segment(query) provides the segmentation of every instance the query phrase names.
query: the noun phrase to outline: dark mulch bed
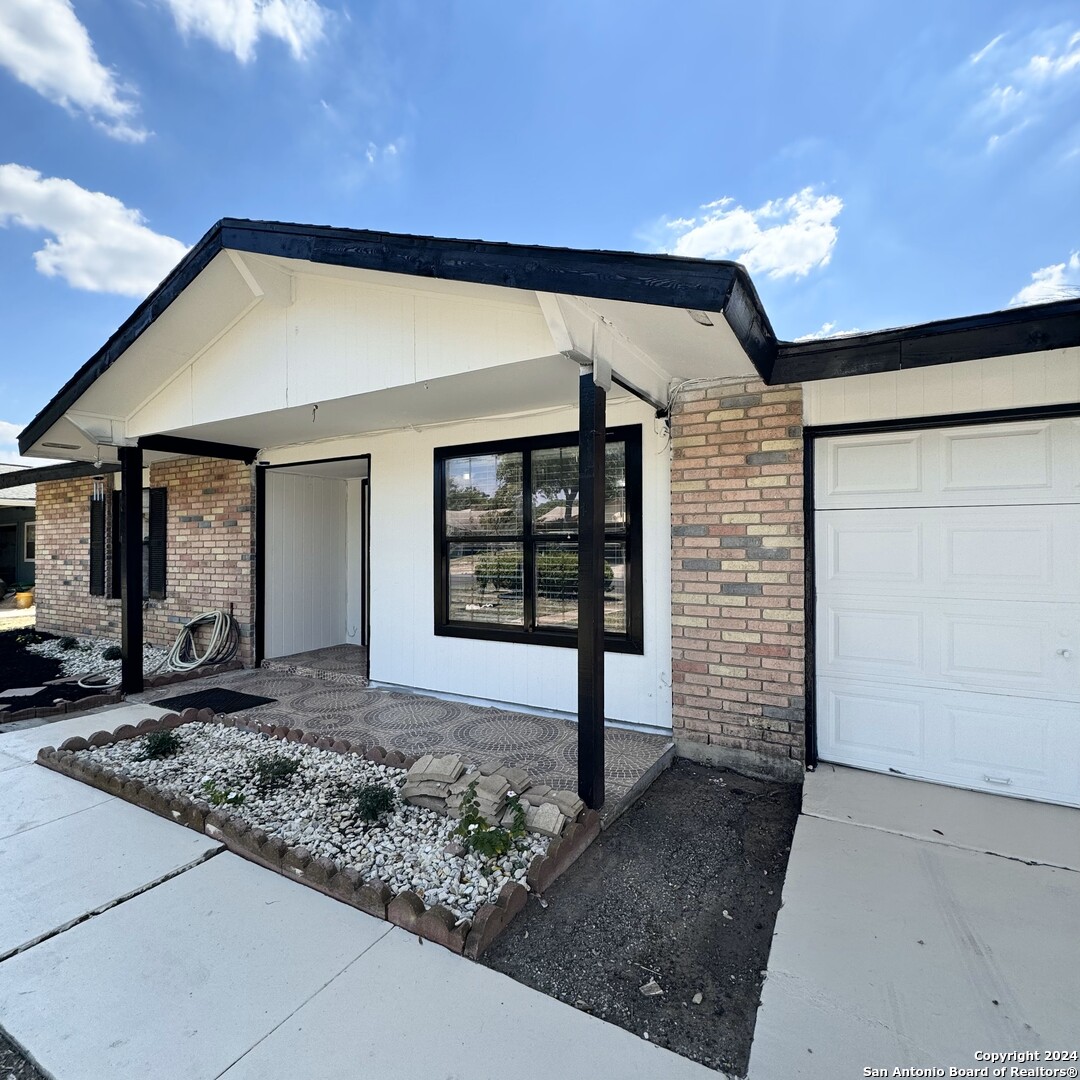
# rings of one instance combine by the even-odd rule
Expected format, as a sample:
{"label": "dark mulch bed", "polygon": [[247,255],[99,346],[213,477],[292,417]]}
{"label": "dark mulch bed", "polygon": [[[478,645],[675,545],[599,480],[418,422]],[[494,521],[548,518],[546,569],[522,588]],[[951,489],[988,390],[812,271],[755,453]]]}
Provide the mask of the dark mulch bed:
{"label": "dark mulch bed", "polygon": [[[678,760],[622,819],[604,833],[542,899],[534,898],[486,956],[483,962],[523,983],[580,1008],[712,1068],[744,1076],[800,798],[800,786],[752,779],[727,771]],[[664,993],[645,997],[640,988],[654,979]]]}
{"label": "dark mulch bed", "polygon": [[[41,686],[50,680],[61,677],[63,673],[59,660],[42,657],[27,651],[26,644],[54,639],[55,635],[24,628],[0,632],[0,692],[14,688]],[[73,683],[46,687],[38,694],[0,699],[0,704],[7,704],[9,713],[25,709],[51,706],[58,697],[68,701],[77,700],[102,691],[83,689]],[[4,713],[0,710],[0,723]]]}
{"label": "dark mulch bed", "polygon": [[0,1029],[0,1080],[46,1080],[45,1076],[22,1054]]}

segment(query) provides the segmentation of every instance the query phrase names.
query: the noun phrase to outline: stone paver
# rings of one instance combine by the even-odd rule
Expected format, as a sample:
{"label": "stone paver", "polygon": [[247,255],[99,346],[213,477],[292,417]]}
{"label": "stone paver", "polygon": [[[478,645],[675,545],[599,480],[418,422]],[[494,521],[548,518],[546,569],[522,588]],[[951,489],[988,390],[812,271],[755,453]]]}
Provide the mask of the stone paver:
{"label": "stone paver", "polygon": [[[0,995],[5,1029],[57,1080],[116,1080],[127,1077],[160,1080],[213,1080],[291,1016],[385,934],[391,926],[226,853],[0,964]],[[323,1075],[319,1061],[290,1048],[287,1075],[315,1079]],[[335,1014],[334,1024],[343,1031],[358,1021],[354,1011]],[[396,1007],[415,1024],[407,997],[400,997]],[[373,983],[367,996],[377,996],[381,989]]]}
{"label": "stone paver", "polygon": [[419,946],[415,938],[396,928],[223,1075],[222,1080],[295,1080],[300,1076],[329,1080],[416,1080],[421,1077],[473,1080],[550,1080],[554,1077],[587,1077],[591,1080],[718,1080],[719,1074],[502,976],[432,945]]}

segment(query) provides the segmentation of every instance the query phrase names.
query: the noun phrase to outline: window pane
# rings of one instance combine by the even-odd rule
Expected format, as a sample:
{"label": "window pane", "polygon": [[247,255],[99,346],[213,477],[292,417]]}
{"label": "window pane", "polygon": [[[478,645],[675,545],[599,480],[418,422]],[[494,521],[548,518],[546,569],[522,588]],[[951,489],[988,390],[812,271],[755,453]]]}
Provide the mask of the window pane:
{"label": "window pane", "polygon": [[[578,479],[578,450],[577,446],[534,451],[532,457],[533,509],[534,530],[545,535],[560,532],[577,534],[579,506]],[[627,527],[625,488],[625,442],[607,443],[605,467],[605,482],[606,492],[605,521],[608,528],[621,529]]]}
{"label": "window pane", "polygon": [[[578,560],[576,546],[569,544],[543,543],[536,547],[536,621],[538,627],[576,629],[578,596],[577,577]],[[628,632],[626,612],[626,545],[622,543],[607,543],[605,548],[604,620],[606,632],[621,634]]]}
{"label": "window pane", "polygon": [[495,623],[519,627],[524,627],[522,544],[470,544],[456,543],[449,546],[449,622]]}
{"label": "window pane", "polygon": [[476,535],[520,535],[522,530],[523,506],[522,481],[522,456],[520,452],[499,454],[488,454],[448,459],[445,463],[446,531],[447,536]]}

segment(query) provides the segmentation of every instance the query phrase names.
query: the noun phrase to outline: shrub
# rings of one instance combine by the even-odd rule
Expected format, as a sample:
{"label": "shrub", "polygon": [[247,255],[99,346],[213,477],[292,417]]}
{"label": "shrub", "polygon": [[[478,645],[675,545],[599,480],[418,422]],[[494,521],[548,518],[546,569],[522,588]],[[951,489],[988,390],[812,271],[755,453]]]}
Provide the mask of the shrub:
{"label": "shrub", "polygon": [[[578,586],[578,562],[577,553],[573,551],[546,551],[538,554],[536,560],[537,590],[540,596],[559,599],[576,598]],[[604,591],[610,590],[614,580],[614,573],[610,563],[604,562]]]}
{"label": "shrub", "polygon": [[122,659],[122,650],[120,646],[116,645],[110,645],[102,652],[102,659],[105,661],[114,661]]}
{"label": "shrub", "polygon": [[487,860],[506,855],[515,845],[515,841],[526,834],[526,820],[524,810],[516,793],[511,792],[507,799],[507,808],[513,812],[510,829],[488,822],[479,811],[479,803],[476,793],[479,780],[472,780],[463,794],[459,824],[453,834],[460,837],[466,849]]}
{"label": "shrub", "polygon": [[59,645],[61,649],[65,651],[71,651],[80,648],[80,645],[76,637],[70,636],[65,636],[60,639]]}
{"label": "shrub", "polygon": [[160,730],[149,733],[142,739],[142,750],[138,757],[142,760],[155,760],[175,755],[182,747],[182,740],[173,730]]}
{"label": "shrub", "polygon": [[243,804],[245,798],[241,792],[234,790],[227,790],[219,787],[214,779],[206,776],[201,785],[201,790],[211,804],[215,806],[239,806]]}
{"label": "shrub", "polygon": [[264,797],[289,783],[299,767],[299,762],[279,754],[266,754],[255,759],[254,766],[255,770],[254,783],[258,794]]}
{"label": "shrub", "polygon": [[491,552],[475,556],[474,562],[474,576],[478,589],[483,593],[489,586],[498,592],[510,592],[520,594],[522,587],[522,558],[520,552],[507,551],[503,552]]}
{"label": "shrub", "polygon": [[388,814],[394,809],[396,802],[395,793],[387,786],[375,783],[369,783],[356,788],[354,792],[354,800],[357,814],[362,820],[373,823]]}

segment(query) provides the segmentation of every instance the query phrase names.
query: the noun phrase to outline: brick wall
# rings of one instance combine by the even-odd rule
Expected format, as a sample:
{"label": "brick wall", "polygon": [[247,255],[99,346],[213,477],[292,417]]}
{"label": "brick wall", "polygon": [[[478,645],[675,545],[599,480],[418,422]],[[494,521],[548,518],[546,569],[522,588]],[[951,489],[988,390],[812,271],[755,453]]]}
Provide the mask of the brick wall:
{"label": "brick wall", "polygon": [[804,637],[802,395],[799,387],[766,387],[757,380],[700,385],[682,392],[672,413],[672,473],[673,727],[680,754],[697,759],[725,763],[764,774],[801,776],[804,753]]}
{"label": "brick wall", "polygon": [[[254,616],[254,490],[252,469],[238,462],[196,458],[185,458],[150,466],[150,487],[167,487],[167,582],[165,599],[146,602],[144,640],[157,645],[170,645],[183,622],[209,609],[231,609],[242,630],[240,659],[251,665]],[[120,601],[89,595],[89,502],[94,484],[90,478],[39,484],[37,491],[37,627],[53,633],[90,635],[119,640],[121,623]],[[111,479],[106,477],[106,545],[111,537]],[[111,567],[111,552],[106,551],[106,568]]]}

